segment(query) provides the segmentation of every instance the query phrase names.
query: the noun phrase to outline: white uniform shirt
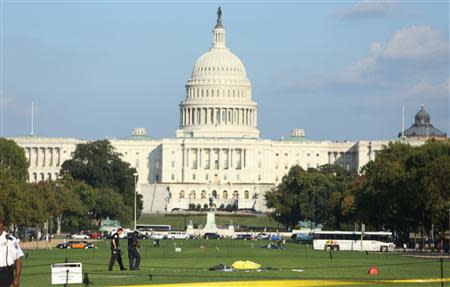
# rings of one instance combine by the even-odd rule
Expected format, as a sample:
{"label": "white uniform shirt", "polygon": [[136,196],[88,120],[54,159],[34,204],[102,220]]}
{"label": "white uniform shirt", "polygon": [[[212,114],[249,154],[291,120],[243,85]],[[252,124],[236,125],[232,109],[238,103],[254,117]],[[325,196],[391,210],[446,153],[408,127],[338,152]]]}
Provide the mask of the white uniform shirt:
{"label": "white uniform shirt", "polygon": [[17,239],[10,235],[9,236],[12,240],[7,239],[6,236],[7,233],[4,230],[1,236],[0,234],[0,267],[4,267],[13,265],[17,259],[23,256],[24,254],[20,247],[18,242]]}

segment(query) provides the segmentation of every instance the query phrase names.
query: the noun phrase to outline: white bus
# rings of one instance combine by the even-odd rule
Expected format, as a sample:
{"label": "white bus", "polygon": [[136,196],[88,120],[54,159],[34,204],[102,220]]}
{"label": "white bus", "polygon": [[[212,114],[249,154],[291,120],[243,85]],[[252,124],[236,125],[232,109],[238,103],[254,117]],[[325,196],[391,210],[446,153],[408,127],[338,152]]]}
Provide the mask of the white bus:
{"label": "white bus", "polygon": [[361,232],[349,231],[316,231],[313,235],[313,250],[339,250],[362,251],[378,251],[382,252],[393,251],[395,247],[392,238],[392,232],[364,232],[361,241]]}

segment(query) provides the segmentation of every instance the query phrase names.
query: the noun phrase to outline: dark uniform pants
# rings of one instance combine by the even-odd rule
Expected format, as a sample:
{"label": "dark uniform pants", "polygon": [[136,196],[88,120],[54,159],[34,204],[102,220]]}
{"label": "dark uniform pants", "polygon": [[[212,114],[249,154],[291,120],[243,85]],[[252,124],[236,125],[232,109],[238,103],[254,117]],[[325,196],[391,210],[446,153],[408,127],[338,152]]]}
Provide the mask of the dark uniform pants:
{"label": "dark uniform pants", "polygon": [[10,286],[14,279],[14,269],[12,266],[8,268],[6,267],[0,267],[0,287],[10,287]]}
{"label": "dark uniform pants", "polygon": [[135,270],[139,268],[140,264],[140,256],[139,252],[135,249],[128,249],[129,266],[130,270]]}
{"label": "dark uniform pants", "polygon": [[114,250],[111,252],[111,256],[108,270],[111,271],[112,271],[113,267],[114,264],[117,259],[118,265],[119,263],[120,270],[125,270],[124,266],[123,265],[121,254],[121,251],[119,250]]}

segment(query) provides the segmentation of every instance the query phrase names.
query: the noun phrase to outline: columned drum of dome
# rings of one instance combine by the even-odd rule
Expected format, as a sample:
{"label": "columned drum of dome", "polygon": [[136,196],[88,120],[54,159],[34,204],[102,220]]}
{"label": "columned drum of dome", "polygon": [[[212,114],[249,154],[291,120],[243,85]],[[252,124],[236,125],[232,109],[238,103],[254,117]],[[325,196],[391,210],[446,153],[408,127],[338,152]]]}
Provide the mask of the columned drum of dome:
{"label": "columned drum of dome", "polygon": [[212,47],[198,59],[193,69],[192,74],[186,85],[186,99],[180,103],[180,119],[179,128],[176,133],[177,137],[243,138],[259,138],[259,131],[257,127],[257,105],[252,99],[252,94],[251,84],[247,77],[245,68],[240,59],[226,47],[226,33],[221,20],[221,12],[218,11],[217,22],[213,31]]}

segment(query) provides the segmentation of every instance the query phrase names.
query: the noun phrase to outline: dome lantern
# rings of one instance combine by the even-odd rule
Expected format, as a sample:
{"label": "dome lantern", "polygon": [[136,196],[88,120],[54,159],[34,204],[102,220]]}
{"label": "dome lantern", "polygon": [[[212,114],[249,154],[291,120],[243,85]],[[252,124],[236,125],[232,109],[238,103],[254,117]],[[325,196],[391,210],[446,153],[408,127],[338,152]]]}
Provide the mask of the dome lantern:
{"label": "dome lantern", "polygon": [[226,48],[225,35],[225,30],[222,24],[221,14],[222,15],[221,7],[219,7],[217,11],[217,22],[215,27],[213,31],[213,44],[212,48]]}

